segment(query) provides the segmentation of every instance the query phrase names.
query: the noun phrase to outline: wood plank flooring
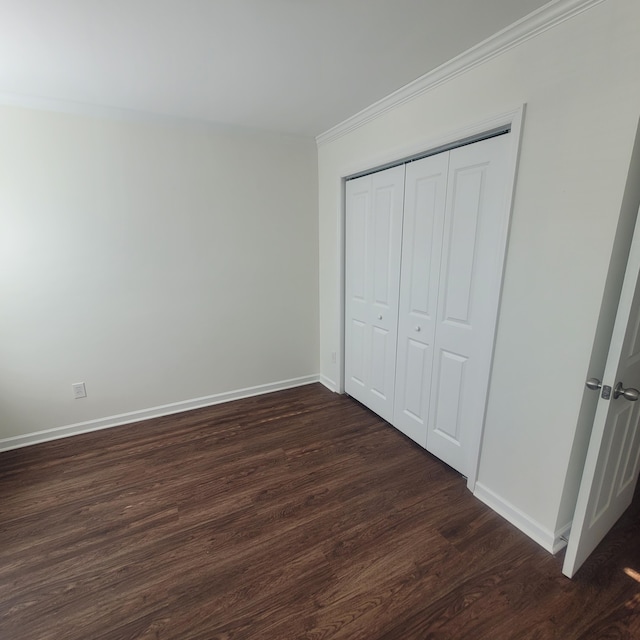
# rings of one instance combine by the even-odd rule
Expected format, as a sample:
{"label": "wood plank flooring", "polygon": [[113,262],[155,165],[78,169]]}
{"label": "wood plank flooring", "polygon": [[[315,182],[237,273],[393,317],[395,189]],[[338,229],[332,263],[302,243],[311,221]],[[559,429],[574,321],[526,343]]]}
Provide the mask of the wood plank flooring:
{"label": "wood plank flooring", "polygon": [[640,509],[637,501],[572,582],[560,575],[562,557],[552,557],[472,496],[460,476],[354,401],[314,385],[48,443],[0,454],[0,637],[4,640],[268,640],[275,639],[342,640],[623,639],[640,638]]}

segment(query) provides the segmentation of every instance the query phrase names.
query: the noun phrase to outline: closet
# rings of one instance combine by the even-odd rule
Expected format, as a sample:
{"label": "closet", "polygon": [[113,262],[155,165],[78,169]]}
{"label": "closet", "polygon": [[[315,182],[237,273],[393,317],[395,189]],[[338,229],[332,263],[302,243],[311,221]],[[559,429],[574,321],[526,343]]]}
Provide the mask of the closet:
{"label": "closet", "polygon": [[509,137],[507,133],[346,181],[345,280],[345,391],[464,475],[477,463],[489,382],[509,216],[508,179]]}

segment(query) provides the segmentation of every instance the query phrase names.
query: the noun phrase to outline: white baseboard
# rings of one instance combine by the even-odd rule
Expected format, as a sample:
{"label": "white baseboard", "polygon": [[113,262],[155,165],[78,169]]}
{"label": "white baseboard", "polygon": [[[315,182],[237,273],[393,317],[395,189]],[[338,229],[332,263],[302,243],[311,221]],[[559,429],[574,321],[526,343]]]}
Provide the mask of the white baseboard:
{"label": "white baseboard", "polygon": [[570,528],[570,524],[555,532],[551,531],[537,522],[525,513],[477,481],[475,485],[474,495],[497,513],[519,529],[550,553],[555,554],[567,544],[564,538]]}
{"label": "white baseboard", "polygon": [[168,404],[74,424],[35,432],[23,435],[0,439],[0,451],[6,451],[40,443],[89,432],[141,421],[214,405],[244,398],[256,396],[319,382],[321,377],[317,374],[276,382]]}
{"label": "white baseboard", "polygon": [[322,374],[321,374],[319,379],[320,383],[324,385],[326,387],[333,392],[337,392],[337,385],[333,380]]}

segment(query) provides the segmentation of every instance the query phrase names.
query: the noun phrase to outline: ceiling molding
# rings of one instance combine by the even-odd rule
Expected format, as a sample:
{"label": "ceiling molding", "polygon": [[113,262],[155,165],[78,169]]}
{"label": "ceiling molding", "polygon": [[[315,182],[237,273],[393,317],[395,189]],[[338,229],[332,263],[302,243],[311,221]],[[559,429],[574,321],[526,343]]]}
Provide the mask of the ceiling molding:
{"label": "ceiling molding", "polygon": [[604,1],[605,0],[554,0],[475,46],[378,101],[316,137],[316,144],[320,146],[335,140],[377,118],[386,112],[423,94],[494,58],[511,49]]}

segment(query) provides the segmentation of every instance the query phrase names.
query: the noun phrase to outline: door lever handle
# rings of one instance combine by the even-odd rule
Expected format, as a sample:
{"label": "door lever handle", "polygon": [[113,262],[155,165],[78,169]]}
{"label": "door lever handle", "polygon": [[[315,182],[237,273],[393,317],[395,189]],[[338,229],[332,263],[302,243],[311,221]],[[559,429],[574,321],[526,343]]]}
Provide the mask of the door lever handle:
{"label": "door lever handle", "polygon": [[626,399],[630,401],[637,401],[640,397],[640,391],[634,388],[630,388],[624,389],[622,383],[623,382],[618,382],[614,390],[614,399],[618,399],[622,395]]}

